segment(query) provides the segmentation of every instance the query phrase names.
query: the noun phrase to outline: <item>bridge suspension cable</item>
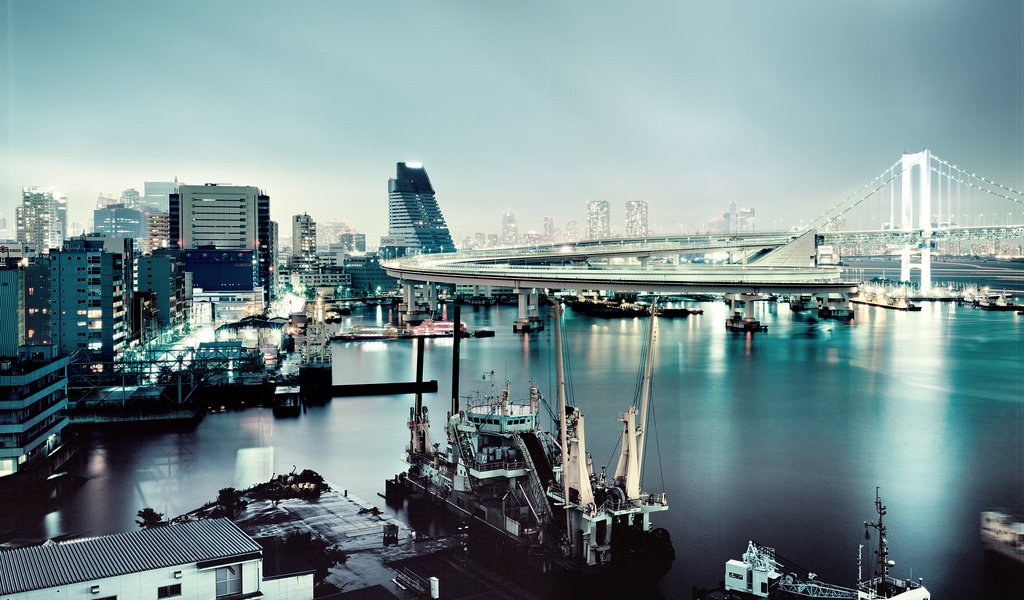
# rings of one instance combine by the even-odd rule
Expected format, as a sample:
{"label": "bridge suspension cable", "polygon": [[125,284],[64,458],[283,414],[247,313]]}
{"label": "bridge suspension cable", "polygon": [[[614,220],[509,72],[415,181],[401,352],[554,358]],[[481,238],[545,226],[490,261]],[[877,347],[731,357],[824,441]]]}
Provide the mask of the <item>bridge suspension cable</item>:
{"label": "bridge suspension cable", "polygon": [[[952,175],[951,172],[944,173],[934,167],[930,167],[931,171],[950,180],[967,186],[971,188],[1014,203],[1024,205],[1024,193],[1013,189],[993,181],[960,168],[940,158],[933,155],[933,158],[939,163],[947,167],[948,170],[954,170],[962,175],[959,176]],[[1019,197],[1009,196],[993,190],[984,186],[976,184],[967,178],[982,181]]]}
{"label": "bridge suspension cable", "polygon": [[849,196],[834,205],[811,221],[811,228],[820,222],[822,224],[843,214],[876,192],[882,187],[899,175],[890,177],[880,187],[876,188],[866,196],[833,217],[826,219],[830,213],[836,210],[849,201],[884,177],[892,172],[901,161],[897,160],[873,179],[864,185]]}

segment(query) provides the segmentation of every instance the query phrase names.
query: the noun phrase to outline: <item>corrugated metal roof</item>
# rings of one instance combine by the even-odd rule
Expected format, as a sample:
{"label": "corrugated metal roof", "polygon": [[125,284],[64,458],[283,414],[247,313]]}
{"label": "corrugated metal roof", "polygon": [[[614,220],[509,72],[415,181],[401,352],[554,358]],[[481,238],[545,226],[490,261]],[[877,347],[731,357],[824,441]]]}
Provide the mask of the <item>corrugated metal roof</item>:
{"label": "corrugated metal roof", "polygon": [[178,524],[94,538],[0,551],[0,595],[15,593],[101,579],[119,575],[262,552],[261,546],[229,520],[222,518]]}

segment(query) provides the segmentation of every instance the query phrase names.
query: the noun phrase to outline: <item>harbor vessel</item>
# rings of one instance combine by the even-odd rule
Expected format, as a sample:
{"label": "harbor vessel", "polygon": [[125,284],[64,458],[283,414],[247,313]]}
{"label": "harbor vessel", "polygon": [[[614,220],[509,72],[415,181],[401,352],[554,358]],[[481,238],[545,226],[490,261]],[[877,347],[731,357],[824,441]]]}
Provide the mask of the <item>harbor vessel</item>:
{"label": "harbor vessel", "polygon": [[666,307],[664,308],[660,308],[657,313],[659,317],[668,318],[685,318],[691,315],[702,315],[704,311],[700,308],[692,309],[684,307],[680,308],[670,308]]}
{"label": "harbor vessel", "polygon": [[400,330],[389,324],[382,327],[378,327],[358,325],[354,326],[348,330],[331,336],[331,340],[348,341],[372,341],[393,340],[398,339]]}
{"label": "harbor vessel", "polygon": [[987,511],[981,513],[981,539],[986,550],[1009,558],[1024,566],[1024,523],[1021,519],[999,511]]}
{"label": "harbor vessel", "polygon": [[875,306],[888,309],[913,312],[921,311],[921,307],[909,300],[907,296],[903,295],[892,296],[888,295],[883,292],[877,293],[862,293],[850,299],[850,302],[864,305]]}
{"label": "harbor vessel", "polygon": [[737,332],[768,332],[768,327],[762,324],[757,320],[753,318],[744,318],[741,313],[736,312],[726,320],[725,325],[727,330]]}
{"label": "harbor vessel", "polygon": [[991,311],[1019,311],[1024,310],[1024,305],[1013,303],[1012,298],[1007,294],[1003,293],[993,297],[984,297],[977,301],[976,306],[982,310]]}
{"label": "harbor vessel", "polygon": [[[403,455],[409,469],[386,484],[389,503],[404,495],[412,502],[431,502],[526,550],[528,556],[540,557],[545,567],[557,565],[571,570],[596,571],[620,568],[652,583],[668,572],[675,557],[668,531],[652,527],[651,514],[669,509],[665,493],[645,493],[641,487],[656,321],[652,322],[643,362],[641,393],[621,414],[622,428],[618,463],[614,473],[595,473],[587,450],[583,411],[567,402],[562,359],[560,313],[554,318],[558,406],[553,415],[558,431],[543,431],[539,414],[545,401],[536,385],[530,384],[527,399],[514,400],[509,382],[462,405],[458,390],[458,340],[454,345],[452,407],[445,420],[444,440],[433,442],[429,430],[429,418],[419,393],[409,417],[410,440]],[[421,377],[422,363],[417,359],[417,379]]]}
{"label": "harbor vessel", "polygon": [[[858,581],[856,589],[819,581],[814,573],[805,573],[778,556],[773,548],[750,541],[741,560],[726,561],[724,584],[722,588],[701,595],[709,599],[740,599],[747,600],[759,598],[810,599],[828,598],[850,600],[896,599],[901,600],[929,600],[930,592],[924,587],[922,579],[897,578],[890,574],[896,563],[889,556],[887,530],[884,520],[887,510],[876,487],[875,506],[878,520],[863,523],[869,534],[873,529],[877,547],[872,575],[864,579],[862,558],[858,557]],[[862,555],[865,546],[861,545],[860,550]]]}

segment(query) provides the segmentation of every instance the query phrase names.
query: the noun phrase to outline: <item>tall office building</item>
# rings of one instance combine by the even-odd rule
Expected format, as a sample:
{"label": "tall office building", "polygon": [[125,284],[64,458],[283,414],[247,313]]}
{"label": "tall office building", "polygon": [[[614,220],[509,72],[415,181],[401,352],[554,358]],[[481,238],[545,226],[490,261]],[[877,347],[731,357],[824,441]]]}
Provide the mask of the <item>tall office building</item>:
{"label": "tall office building", "polygon": [[269,276],[272,250],[269,201],[269,197],[256,187],[212,184],[200,185],[179,185],[169,198],[169,247],[186,250],[191,249],[208,248],[252,253],[254,280],[263,290],[264,302],[269,301],[271,289]]}
{"label": "tall office building", "polygon": [[51,190],[37,187],[25,187],[22,191],[22,204],[16,208],[16,238],[32,255],[47,251],[52,248],[60,248],[66,229],[66,216],[67,204],[66,197],[55,193]]}
{"label": "tall office building", "polygon": [[396,177],[388,182],[389,199],[388,210],[389,223],[388,236],[390,243],[401,248],[408,254],[454,252],[455,248],[447,225],[436,200],[434,190],[423,166],[418,163],[397,163]]}
{"label": "tall office building", "polygon": [[588,201],[587,222],[587,239],[591,240],[602,239],[610,237],[610,210],[608,201]]}
{"label": "tall office building", "polygon": [[27,316],[25,286],[25,269],[20,259],[14,258],[0,258],[0,323],[0,357],[8,358],[18,356],[19,347],[26,343],[26,320]]}
{"label": "tall office building", "polygon": [[317,267],[317,224],[308,214],[304,213],[300,215],[294,215],[292,219],[292,255],[294,270],[306,271],[313,270]]}
{"label": "tall office building", "polygon": [[189,304],[184,267],[179,251],[171,249],[157,249],[152,255],[139,257],[137,263],[137,292],[154,293],[158,321],[161,327],[171,327],[184,324],[187,320]]}
{"label": "tall office building", "polygon": [[61,355],[79,351],[91,362],[112,362],[126,346],[131,315],[130,310],[133,255],[133,243],[131,239],[119,238],[80,236],[65,241],[62,248],[51,252],[48,257],[50,278],[50,319],[53,344]]}
{"label": "tall office building", "polygon": [[502,214],[501,225],[501,242],[503,245],[514,246],[518,241],[518,230],[516,216],[512,210],[508,209]]}
{"label": "tall office building", "polygon": [[141,205],[141,196],[139,192],[133,188],[130,188],[123,191],[120,198],[119,203],[122,204],[128,208],[142,210]]}
{"label": "tall office building", "polygon": [[646,201],[640,200],[635,200],[626,202],[626,212],[625,235],[628,238],[639,238],[649,236],[648,219],[648,205]]}
{"label": "tall office building", "polygon": [[178,183],[176,179],[172,182],[156,182],[150,181],[144,182],[144,188],[143,195],[139,200],[140,204],[137,208],[146,212],[167,212],[169,208],[169,195],[175,193]]}
{"label": "tall office building", "polygon": [[160,248],[167,248],[170,235],[170,222],[168,213],[152,212],[145,213],[146,233],[146,241],[143,248],[144,252],[150,254]]}
{"label": "tall office building", "polygon": [[114,237],[125,237],[138,240],[145,239],[146,224],[142,211],[129,207],[124,204],[115,204],[111,206],[94,210],[93,215],[93,232]]}

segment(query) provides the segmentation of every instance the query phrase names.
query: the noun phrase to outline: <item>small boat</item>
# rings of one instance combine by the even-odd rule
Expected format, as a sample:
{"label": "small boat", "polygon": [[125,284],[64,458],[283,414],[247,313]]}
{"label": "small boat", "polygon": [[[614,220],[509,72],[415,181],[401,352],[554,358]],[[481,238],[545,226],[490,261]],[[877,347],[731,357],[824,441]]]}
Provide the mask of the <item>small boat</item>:
{"label": "small boat", "polygon": [[725,324],[727,330],[737,332],[768,332],[768,326],[761,324],[758,320],[751,318],[744,318],[740,313],[735,313],[731,318],[727,319]]}
{"label": "small boat", "polygon": [[331,340],[340,341],[363,341],[386,340],[394,340],[399,338],[399,330],[392,325],[388,324],[383,327],[375,327],[358,325],[354,326],[348,330],[331,336]]}
{"label": "small boat", "polygon": [[981,513],[981,540],[987,550],[1015,560],[1020,564],[1024,564],[1024,523],[1020,519],[999,511],[987,511]]}
{"label": "small boat", "polygon": [[1012,297],[1004,293],[998,295],[994,299],[986,297],[978,301],[976,305],[980,309],[988,311],[1024,311],[1024,305],[1016,304],[1012,302]]}
{"label": "small boat", "polygon": [[685,318],[691,315],[701,315],[704,311],[701,309],[693,309],[682,307],[684,308],[658,308],[658,316],[666,318]]}
{"label": "small boat", "polygon": [[275,390],[273,405],[273,414],[277,417],[288,417],[297,416],[301,413],[300,386],[278,386]]}
{"label": "small boat", "polygon": [[488,329],[478,329],[473,332],[473,337],[479,338],[488,337],[494,337],[495,335],[494,330]]}
{"label": "small boat", "polygon": [[[452,337],[454,330],[454,323],[450,321],[437,321],[428,319],[417,325],[412,326],[403,331],[398,333],[398,337],[402,339],[423,338]],[[465,338],[470,335],[464,324],[460,324],[459,333],[459,337]]]}

